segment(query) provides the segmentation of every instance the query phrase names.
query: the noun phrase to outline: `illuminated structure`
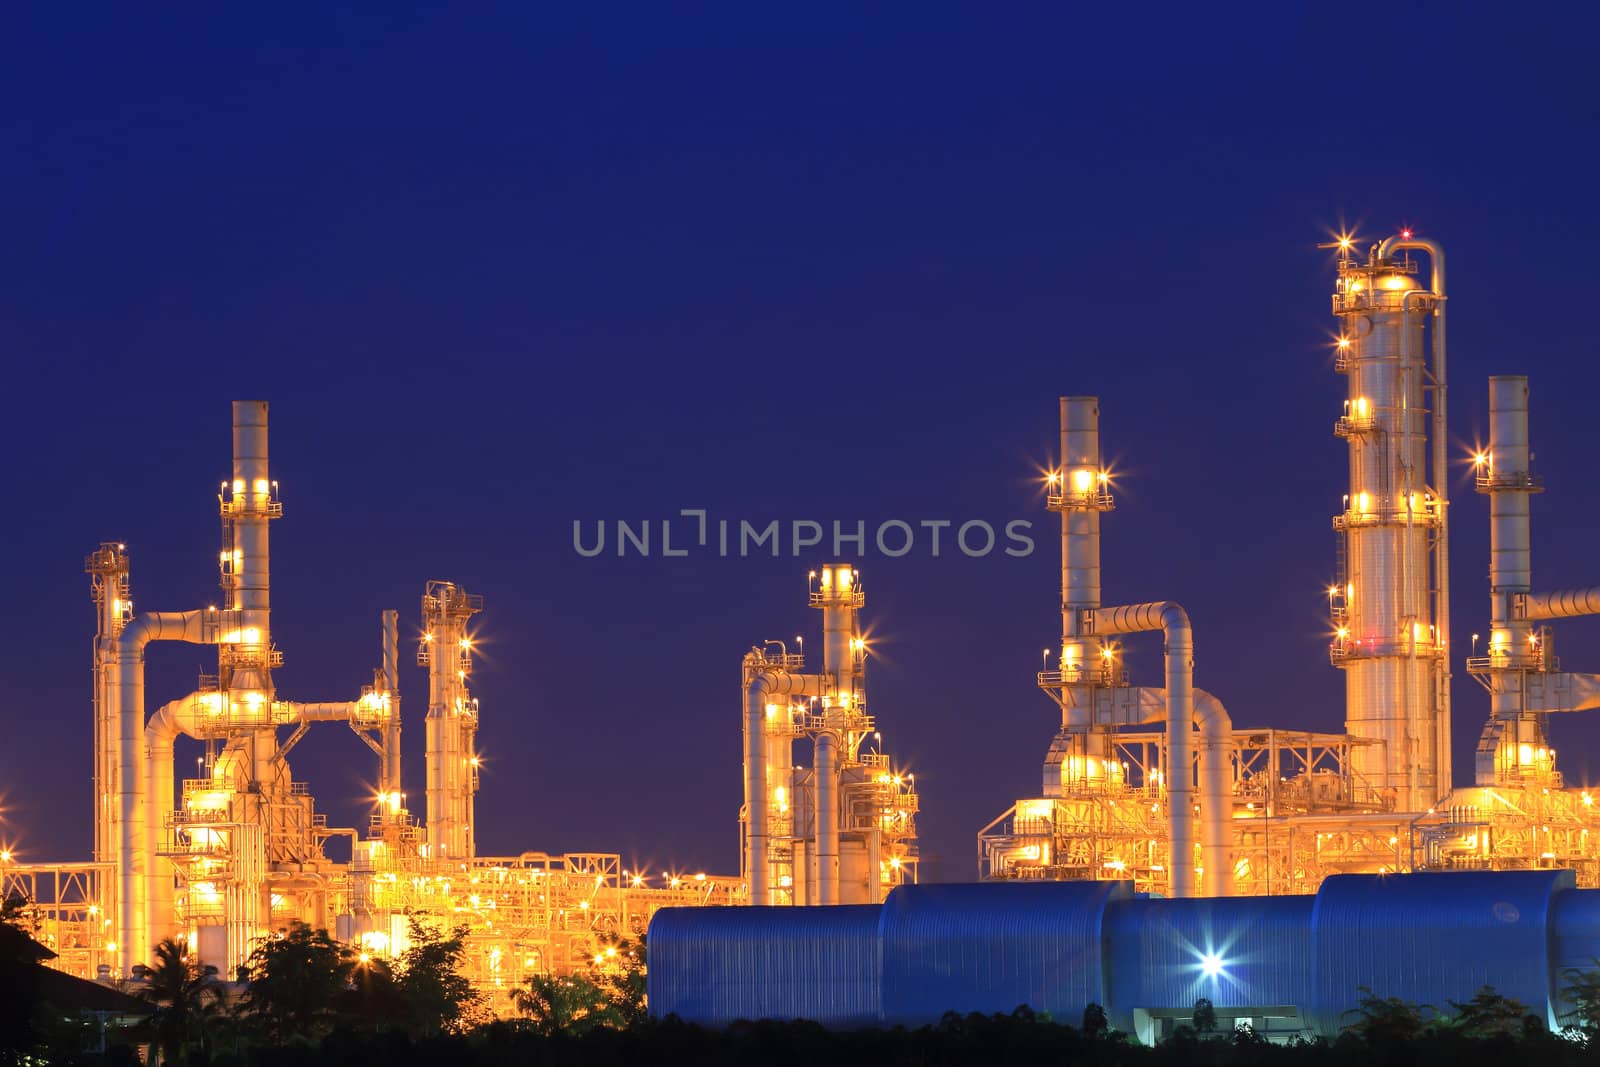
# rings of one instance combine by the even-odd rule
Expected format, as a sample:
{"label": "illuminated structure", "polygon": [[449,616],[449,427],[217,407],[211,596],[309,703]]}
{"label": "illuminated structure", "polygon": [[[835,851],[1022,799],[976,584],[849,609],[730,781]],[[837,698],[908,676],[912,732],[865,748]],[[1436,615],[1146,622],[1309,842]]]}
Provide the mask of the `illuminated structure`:
{"label": "illuminated structure", "polygon": [[[1192,644],[1186,614],[1176,604],[1101,607],[1100,519],[1115,504],[1099,450],[1097,400],[1079,397],[1061,400],[1061,466],[1047,476],[1048,507],[1061,513],[1063,636],[1054,668],[1040,673],[1038,683],[1061,707],[1062,725],[1046,759],[1042,795],[1021,800],[979,832],[980,872],[997,879],[1132,879],[1139,889],[1176,896],[1311,893],[1330,875],[1450,869],[1574,868],[1581,886],[1600,886],[1600,827],[1589,792],[1564,789],[1544,728],[1549,713],[1600,707],[1600,676],[1563,673],[1542,620],[1600,612],[1600,589],[1535,594],[1528,578],[1528,501],[1543,486],[1530,471],[1525,379],[1491,379],[1491,445],[1476,458],[1478,490],[1491,498],[1491,612],[1487,655],[1468,658],[1467,670],[1491,692],[1491,714],[1478,749],[1476,787],[1451,790],[1449,685],[1448,582],[1444,255],[1437,245],[1403,232],[1356,260],[1348,238],[1338,242],[1336,370],[1349,378],[1349,396],[1334,431],[1348,443],[1350,485],[1335,525],[1339,575],[1326,592],[1332,617],[1330,659],[1346,676],[1346,726],[1344,734],[1233,728],[1220,702],[1191,687]],[[1157,627],[1166,633],[1166,688],[1131,687],[1116,634]],[[1427,253],[1432,274],[1421,282],[1413,252]]]}
{"label": "illuminated structure", "polygon": [[[382,613],[380,665],[350,700],[303,703],[282,698],[273,677],[283,660],[271,626],[269,526],[284,513],[268,463],[266,403],[249,400],[233,404],[233,470],[220,492],[222,604],[180,612],[134,612],[126,546],[105,542],[86,561],[97,618],[93,671],[94,856],[90,863],[26,864],[0,853],[0,891],[27,896],[38,936],[59,954],[59,965],[80,975],[124,974],[151,958],[150,946],[169,936],[186,942],[201,960],[231,976],[260,939],[297,920],[329,930],[373,956],[396,956],[408,945],[409,917],[469,929],[468,973],[486,992],[503,994],[529,974],[570,972],[590,958],[599,935],[640,936],[651,913],[664,904],[728,904],[744,899],[742,884],[733,879],[665,873],[657,884],[610,853],[486,857],[475,854],[473,798],[478,786],[478,704],[469,691],[473,642],[467,626],[484,601],[451,582],[429,581],[423,597],[419,662],[429,667],[427,730],[427,823],[419,827],[408,812],[401,784],[398,612]],[[375,808],[366,831],[328,826],[305,783],[295,779],[288,758],[315,723],[344,723],[377,756]],[[146,715],[143,658],[155,641],[215,645],[217,673],[202,676],[195,691]],[[204,743],[196,775],[176,782],[173,747],[179,734]],[[326,846],[348,842],[348,861]]]}
{"label": "illuminated structure", "polygon": [[[782,642],[771,641],[745,654],[742,671],[745,801],[740,814],[744,871],[752,904],[855,904],[880,902],[893,886],[915,881],[917,864],[914,777],[896,770],[881,749],[881,733],[867,711],[864,672],[868,648],[857,617],[865,599],[857,570],[848,564],[830,564],[811,574],[810,605],[822,611],[824,636],[822,673],[805,674],[803,651],[790,652]],[[794,747],[808,741],[815,755],[810,769],[794,763]]]}
{"label": "illuminated structure", "polygon": [[[662,910],[651,924],[650,1010],[711,1026],[742,1018],[804,1018],[839,1027],[936,1024],[947,1012],[1007,1013],[1020,1003],[1067,1020],[1098,1003],[1113,1026],[1151,1042],[1192,1017],[1198,999],[1210,1001],[1223,1028],[1246,1023],[1259,1035],[1338,1034],[1364,990],[1416,1003],[1466,1002],[1486,984],[1526,1005],[1543,1025],[1570,1021],[1570,969],[1591,970],[1600,954],[1600,823],[1590,791],[1565,788],[1546,734],[1550,714],[1600,708],[1600,675],[1563,671],[1546,621],[1600,613],[1600,586],[1537,592],[1530,576],[1530,498],[1544,487],[1531,466],[1526,378],[1490,379],[1491,441],[1474,459],[1477,489],[1490,498],[1490,631],[1482,655],[1474,645],[1465,667],[1491,694],[1472,787],[1451,788],[1446,517],[1444,261],[1439,247],[1404,234],[1375,247],[1361,263],[1339,242],[1337,370],[1350,376],[1350,397],[1335,430],[1349,442],[1350,489],[1339,517],[1340,575],[1327,592],[1332,617],[1330,656],[1347,683],[1345,734],[1233,729],[1220,703],[1192,686],[1194,640],[1186,611],[1170,601],[1111,608],[1101,605],[1100,519],[1114,504],[1101,456],[1095,398],[1062,399],[1060,466],[1047,476],[1048,506],[1062,515],[1062,638],[1037,681],[1061,708],[1061,728],[1046,756],[1042,796],[1020,800],[978,835],[983,884],[898,886],[881,905],[846,909]],[[1130,686],[1118,635],[1157,629],[1165,634],[1165,687]],[[1432,279],[1420,285],[1411,250],[1429,254]]]}
{"label": "illuminated structure", "polygon": [[479,707],[468,691],[466,680],[472,669],[472,642],[467,629],[470,618],[482,609],[483,600],[448,582],[430,581],[422,601],[424,632],[418,653],[418,664],[429,668],[429,704],[427,716],[427,855],[442,861],[474,856],[473,799],[478,787],[479,760],[475,746]]}

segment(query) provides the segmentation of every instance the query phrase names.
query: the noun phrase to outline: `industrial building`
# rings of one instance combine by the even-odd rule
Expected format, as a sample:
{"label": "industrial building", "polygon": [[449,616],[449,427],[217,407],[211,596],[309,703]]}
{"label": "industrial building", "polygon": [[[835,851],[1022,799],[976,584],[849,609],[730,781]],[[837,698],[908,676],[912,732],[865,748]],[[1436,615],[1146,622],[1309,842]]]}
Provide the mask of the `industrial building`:
{"label": "industrial building", "polygon": [[[742,856],[749,903],[802,905],[879,904],[890,889],[916,879],[915,817],[918,805],[913,776],[896,769],[882,747],[882,733],[866,710],[865,671],[868,649],[858,618],[865,598],[858,569],[843,563],[826,565],[810,573],[810,605],[822,612],[824,641],[822,672],[805,674],[802,637],[793,652],[776,640],[750,650],[743,660],[745,804],[740,814],[744,845]],[[813,757],[810,768],[795,763],[796,744],[810,744]]]}
{"label": "industrial building", "polygon": [[[475,620],[485,600],[450,581],[429,581],[420,602],[417,662],[428,669],[425,819],[413,816],[402,787],[398,611],[381,612],[372,668],[352,671],[349,693],[325,702],[292,700],[274,682],[284,655],[272,625],[269,529],[284,511],[269,465],[267,403],[233,403],[233,472],[219,487],[221,602],[185,611],[135,611],[126,545],[104,542],[86,560],[97,623],[93,667],[93,858],[79,863],[32,863],[0,851],[0,892],[27,897],[37,937],[58,955],[52,964],[81,976],[122,976],[151,959],[151,945],[170,936],[186,943],[200,961],[232,976],[258,942],[297,921],[328,930],[368,957],[394,958],[408,946],[409,916],[469,930],[468,975],[504,1009],[509,991],[530,974],[570,973],[591,959],[600,936],[639,937],[656,907],[725,904],[746,898],[739,878],[702,874],[660,877],[626,869],[616,852],[480,856],[474,835],[481,708],[472,691]],[[351,729],[373,751],[375,790],[366,827],[331,827],[289,762],[295,748],[329,726]],[[147,709],[144,656],[164,641],[216,646],[217,670],[200,678],[195,691]],[[179,735],[201,741],[204,752],[194,777],[177,778],[173,750]]]}
{"label": "industrial building", "polygon": [[[181,612],[135,612],[127,546],[105,542],[85,560],[96,614],[92,701],[94,854],[87,862],[33,863],[0,851],[0,893],[29,899],[36,936],[57,954],[53,964],[78,976],[126,976],[164,937],[183,940],[200,961],[232,976],[258,942],[296,921],[327,929],[368,958],[394,958],[409,946],[409,917],[469,929],[468,976],[503,1010],[513,989],[531,974],[569,974],[590,964],[602,937],[639,938],[656,908],[744,903],[875,903],[917,874],[914,779],[892,766],[877,722],[866,710],[862,585],[856,568],[835,563],[810,573],[808,601],[823,620],[823,670],[806,674],[803,637],[753,647],[741,663],[748,796],[759,799],[739,811],[743,848],[741,876],[630,871],[616,852],[480,856],[475,837],[481,707],[472,690],[476,621],[485,599],[450,581],[427,581],[418,610],[416,662],[428,670],[425,817],[413,815],[402,786],[399,612],[382,611],[370,671],[354,671],[346,699],[299,702],[278,691],[273,674],[285,656],[272,626],[269,530],[285,511],[269,467],[267,403],[244,400],[233,404],[233,467],[219,489],[221,603]],[[289,756],[327,724],[352,730],[373,753],[375,790],[365,827],[330,827],[307,782],[294,777]],[[143,662],[150,647],[163,641],[216,646],[217,667],[190,693],[147,710]],[[196,776],[177,778],[173,746],[179,735],[202,742]],[[801,742],[815,750],[810,767],[794,757]]]}
{"label": "industrial building", "polygon": [[[880,907],[782,915],[767,911],[661,912],[652,924],[651,1010],[712,1023],[743,1016],[807,1017],[839,1025],[930,1022],[946,1011],[1008,1011],[1023,1003],[1074,1022],[1088,1002],[1103,1004],[1118,1027],[1152,1037],[1163,1019],[1187,1017],[1199,996],[1260,1031],[1335,1031],[1364,984],[1380,994],[1441,1005],[1490,984],[1556,1022],[1562,970],[1600,958],[1600,930],[1590,918],[1600,897],[1600,826],[1589,791],[1565,787],[1545,731],[1550,714],[1600,707],[1600,676],[1563,671],[1547,621],[1600,612],[1600,588],[1537,590],[1530,580],[1530,501],[1544,486],[1531,467],[1526,378],[1490,379],[1490,444],[1471,458],[1491,519],[1489,640],[1463,663],[1490,696],[1471,787],[1452,783],[1445,257],[1439,245],[1404,232],[1359,254],[1347,236],[1337,246],[1335,368],[1349,384],[1333,433],[1345,443],[1349,477],[1334,521],[1338,576],[1328,589],[1330,661],[1346,682],[1346,730],[1333,734],[1234,725],[1220,697],[1195,686],[1196,630],[1184,605],[1160,599],[1109,605],[1102,600],[1101,523],[1115,507],[1114,483],[1101,457],[1099,399],[1061,399],[1059,464],[1047,476],[1047,505],[1061,516],[1061,637],[1037,683],[1060,709],[1060,728],[1045,757],[1041,793],[1019,800],[979,832],[980,885],[897,888]],[[1131,684],[1122,637],[1159,630],[1165,645],[1164,685]]]}

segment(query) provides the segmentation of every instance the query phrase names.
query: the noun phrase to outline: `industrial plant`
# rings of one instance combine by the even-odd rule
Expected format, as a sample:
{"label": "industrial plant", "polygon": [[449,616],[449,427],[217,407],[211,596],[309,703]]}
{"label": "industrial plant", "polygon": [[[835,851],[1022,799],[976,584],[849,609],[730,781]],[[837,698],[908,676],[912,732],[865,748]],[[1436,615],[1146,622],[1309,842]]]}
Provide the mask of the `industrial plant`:
{"label": "industrial plant", "polygon": [[[1102,536],[1116,536],[1116,483],[1103,457],[1098,397],[1059,400],[1059,453],[1044,488],[1060,524],[1060,629],[1035,680],[1061,716],[1036,795],[1019,799],[979,832],[977,883],[919,886],[916,779],[891,758],[867,702],[863,575],[851,562],[823,563],[805,576],[823,630],[820,663],[808,668],[804,637],[755,643],[741,658],[742,785],[739,875],[648,876],[609,852],[480,856],[475,835],[481,708],[471,686],[482,597],[451,581],[427,581],[417,614],[417,663],[428,670],[425,814],[413,815],[401,780],[400,612],[381,611],[373,658],[333,700],[290,700],[274,683],[284,658],[272,626],[269,532],[284,510],[268,461],[267,403],[234,402],[232,475],[219,485],[221,602],[181,611],[135,611],[127,546],[106,541],[86,559],[96,619],[93,666],[93,858],[37,864],[0,852],[0,890],[28,897],[34,929],[64,968],[87,977],[125,978],[169,937],[228,976],[293,922],[326,929],[368,958],[404,953],[413,920],[468,929],[468,975],[502,1011],[525,978],[581,971],[607,937],[650,937],[650,1009],[716,1025],[749,1017],[808,1018],[837,1026],[932,1022],[948,1011],[1008,1011],[1022,1003],[1069,1018],[1096,1002],[1118,1027],[1154,1040],[1204,997],[1222,1017],[1269,1035],[1335,1031],[1361,986],[1435,1004],[1491,984],[1555,1021],[1564,1013],[1558,974],[1600,956],[1600,823],[1590,791],[1565,785],[1546,731],[1550,714],[1600,708],[1600,676],[1563,670],[1549,623],[1600,612],[1600,589],[1532,584],[1529,503],[1544,485],[1532,468],[1527,378],[1489,379],[1490,441],[1470,459],[1491,527],[1487,640],[1457,657],[1451,635],[1445,254],[1407,231],[1360,252],[1348,236],[1336,244],[1334,367],[1349,385],[1333,427],[1349,466],[1333,522],[1336,579],[1327,587],[1329,664],[1345,682],[1345,727],[1339,734],[1235,724],[1224,703],[1231,680],[1195,678],[1204,614],[1101,569]],[[375,789],[367,826],[330,827],[289,758],[327,725],[351,729],[373,752]],[[154,643],[215,645],[217,667],[189,693],[147,702],[144,663]],[[1470,786],[1451,780],[1451,665],[1460,665],[1489,696]],[[1124,641],[1161,634],[1165,676],[1134,682]],[[204,746],[194,778],[178,778],[173,746],[181,735]]]}
{"label": "industrial plant", "polygon": [[[1061,399],[1059,461],[1047,477],[1047,506],[1061,516],[1060,640],[1036,682],[1060,709],[1060,728],[1045,755],[1040,794],[1019,800],[979,832],[980,885],[897,887],[881,906],[822,912],[661,912],[652,926],[651,1010],[712,1023],[747,1017],[812,1018],[834,1025],[935,1022],[946,1011],[1008,1011],[1022,1003],[1069,1020],[1091,1003],[1104,1004],[1115,1026],[1153,1039],[1205,997],[1225,1017],[1264,1033],[1335,1032],[1361,987],[1424,1003],[1464,1000],[1488,983],[1557,1022],[1562,971],[1600,956],[1600,823],[1590,791],[1565,786],[1546,732],[1550,714],[1600,707],[1600,675],[1565,672],[1555,656],[1549,621],[1600,612],[1600,588],[1534,587],[1530,567],[1530,498],[1544,488],[1531,463],[1527,378],[1490,379],[1490,443],[1470,458],[1491,525],[1487,643],[1458,660],[1489,695],[1471,786],[1452,782],[1445,256],[1439,245],[1404,232],[1360,252],[1347,236],[1337,246],[1335,367],[1349,387],[1332,431],[1346,446],[1349,480],[1334,518],[1337,578],[1327,590],[1330,660],[1346,684],[1344,733],[1235,726],[1221,698],[1195,686],[1195,652],[1205,641],[1185,606],[1145,589],[1143,602],[1105,603],[1101,567],[1102,519],[1114,537],[1114,482],[1102,457],[1098,398]],[[1160,631],[1166,663],[1161,686],[1131,684],[1122,638]]]}
{"label": "industrial plant", "polygon": [[[82,862],[34,863],[0,852],[0,891],[26,899],[37,937],[57,954],[56,965],[84,977],[126,978],[162,939],[177,939],[198,961],[232,977],[258,943],[297,922],[328,930],[368,958],[393,958],[406,950],[411,918],[468,930],[470,978],[503,1010],[508,992],[529,975],[571,973],[589,962],[602,938],[638,939],[658,907],[742,903],[750,897],[808,903],[880,902],[886,890],[916,877],[915,793],[881,750],[881,733],[865,709],[865,645],[857,618],[863,599],[858,572],[844,565],[824,567],[809,596],[824,621],[824,671],[803,675],[803,654],[771,642],[744,657],[747,738],[763,756],[750,762],[754,819],[742,815],[749,881],[703,873],[661,876],[626,868],[616,852],[481,856],[474,837],[481,707],[473,694],[474,624],[485,599],[450,581],[428,581],[420,601],[416,658],[428,670],[425,819],[414,817],[402,787],[399,612],[382,611],[370,674],[353,671],[350,692],[335,700],[294,701],[278,690],[273,676],[284,660],[271,621],[270,526],[285,513],[269,464],[267,403],[243,400],[233,405],[233,465],[219,489],[221,602],[184,611],[135,611],[127,545],[105,542],[85,560],[96,616],[92,700],[94,855]],[[330,827],[306,782],[295,778],[289,758],[323,724],[351,729],[372,751],[376,786],[366,827]],[[147,709],[143,669],[150,646],[164,641],[216,646],[217,667],[186,694]],[[180,734],[204,744],[196,775],[177,780],[173,745]],[[815,766],[795,767],[790,751],[801,738],[815,741]]]}

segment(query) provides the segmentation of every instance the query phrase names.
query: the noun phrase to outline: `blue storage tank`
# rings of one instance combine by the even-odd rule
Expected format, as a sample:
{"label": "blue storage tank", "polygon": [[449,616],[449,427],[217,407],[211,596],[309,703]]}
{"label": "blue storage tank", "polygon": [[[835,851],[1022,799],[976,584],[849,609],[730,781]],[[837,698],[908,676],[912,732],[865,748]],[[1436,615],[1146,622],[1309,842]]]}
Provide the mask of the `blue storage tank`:
{"label": "blue storage tank", "polygon": [[1575,890],[1559,894],[1555,899],[1552,922],[1554,929],[1551,964],[1556,1016],[1564,1025],[1571,1021],[1568,1014],[1575,1008],[1562,994],[1565,987],[1570,984],[1570,971],[1586,972],[1600,970],[1600,890]]}
{"label": "blue storage tank", "polygon": [[1326,878],[1317,894],[1313,918],[1314,932],[1315,1028],[1333,1033],[1352,1019],[1351,1011],[1363,985],[1379,996],[1395,997],[1449,1012],[1448,1001],[1466,1002],[1486,984],[1524,1004],[1553,1025],[1551,948],[1553,897],[1577,884],[1572,871],[1420,872],[1404,876],[1344,875]]}
{"label": "blue storage tank", "polygon": [[647,995],[652,1014],[661,1017],[671,1014],[703,1025],[722,1026],[740,1019],[809,1019],[838,1029],[874,1025],[880,1018],[881,975],[878,930],[880,907],[873,905],[808,907],[670,908],[655,913],[648,931]]}
{"label": "blue storage tank", "polygon": [[1197,1000],[1208,999],[1220,1013],[1242,1008],[1258,1031],[1296,1027],[1311,1002],[1311,915],[1315,898],[1308,895],[1251,898],[1143,899],[1113,904],[1107,912],[1110,987],[1106,1005],[1112,1026],[1148,1040],[1156,1033],[1152,1021],[1161,1015],[1187,1021]]}
{"label": "blue storage tank", "polygon": [[1045,883],[906,885],[892,890],[882,907],[880,934],[883,950],[883,1020],[911,1025],[935,1022],[947,1011],[1009,1013],[1022,1004],[1076,1026],[1087,1003],[1105,1003],[1105,942],[1102,921],[1108,903],[1131,896],[1127,882],[1059,882]]}
{"label": "blue storage tank", "polygon": [[649,928],[651,1013],[719,1026],[740,1018],[811,1019],[833,1027],[935,1023],[945,1012],[1009,1013],[1021,1004],[1076,1025],[1087,1003],[1101,1003],[1116,1027],[1147,1036],[1188,1017],[1202,996],[1225,1018],[1248,1018],[1258,1030],[1337,1032],[1352,1020],[1362,989],[1449,1011],[1449,1001],[1467,1001],[1485,985],[1522,1002],[1554,1027],[1567,1020],[1560,992],[1569,969],[1600,970],[1600,891],[1577,890],[1570,870],[1331,876],[1315,896],[1167,900],[1135,896],[1127,882],[997,883],[898,887],[882,906],[664,909]]}

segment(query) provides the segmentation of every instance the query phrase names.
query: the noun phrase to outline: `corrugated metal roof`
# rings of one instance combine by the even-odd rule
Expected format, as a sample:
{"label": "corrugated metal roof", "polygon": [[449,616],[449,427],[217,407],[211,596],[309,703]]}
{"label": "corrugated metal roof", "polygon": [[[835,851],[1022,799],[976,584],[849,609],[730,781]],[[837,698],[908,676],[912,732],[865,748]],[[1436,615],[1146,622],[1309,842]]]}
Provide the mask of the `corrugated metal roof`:
{"label": "corrugated metal roof", "polygon": [[1561,996],[1562,989],[1569,984],[1568,971],[1588,972],[1600,970],[1600,890],[1576,890],[1558,894],[1555,899],[1552,915],[1551,965],[1556,1018],[1565,1023],[1565,1017],[1575,1007]]}
{"label": "corrugated metal roof", "polygon": [[1311,915],[1315,899],[1309,895],[1256,898],[1146,899],[1111,904],[1106,917],[1109,982],[1108,1008],[1114,1026],[1132,1032],[1134,1010],[1187,1009],[1203,997],[1218,1008],[1275,1006],[1303,1008],[1310,999]]}
{"label": "corrugated metal roof", "polygon": [[900,886],[881,907],[668,909],[657,913],[649,934],[651,1011],[718,1026],[739,1018],[809,1018],[831,1026],[935,1022],[946,1012],[1010,1012],[1022,1004],[1075,1024],[1088,1002],[1102,1003],[1119,1029],[1135,1029],[1134,1011],[1182,1013],[1204,996],[1219,1009],[1294,1008],[1306,1025],[1332,1034],[1349,1021],[1363,988],[1448,1011],[1448,1001],[1467,1001],[1486,983],[1543,1015],[1559,1017],[1563,969],[1593,970],[1600,953],[1600,891],[1577,891],[1570,870],[1332,876],[1315,897],[1135,899],[1125,881]]}
{"label": "corrugated metal roof", "polygon": [[1399,998],[1449,1011],[1448,1001],[1468,1001],[1483,985],[1493,985],[1500,994],[1518,999],[1542,1017],[1549,1014],[1551,995],[1550,925],[1552,896],[1576,885],[1572,871],[1519,871],[1515,872],[1433,872],[1402,876],[1344,875],[1327,878],[1319,890],[1313,915],[1315,953],[1313,963],[1315,1025],[1329,1033],[1351,1020],[1347,1012],[1358,997],[1357,988],[1366,985],[1378,996]]}
{"label": "corrugated metal roof", "polygon": [[912,1024],[936,1021],[947,1011],[1010,1012],[1022,1004],[1076,1025],[1086,1004],[1106,1002],[1102,918],[1108,901],[1129,897],[1129,882],[1064,882],[1023,884],[909,885],[896,888],[885,902],[880,930],[883,947],[883,1014],[886,1022]]}
{"label": "corrugated metal roof", "polygon": [[648,932],[648,997],[652,1013],[660,1017],[672,1014],[700,1023],[719,1026],[741,1019],[808,1019],[836,1027],[871,1025],[880,1017],[879,909],[878,905],[819,907],[668,908],[655,913]]}

